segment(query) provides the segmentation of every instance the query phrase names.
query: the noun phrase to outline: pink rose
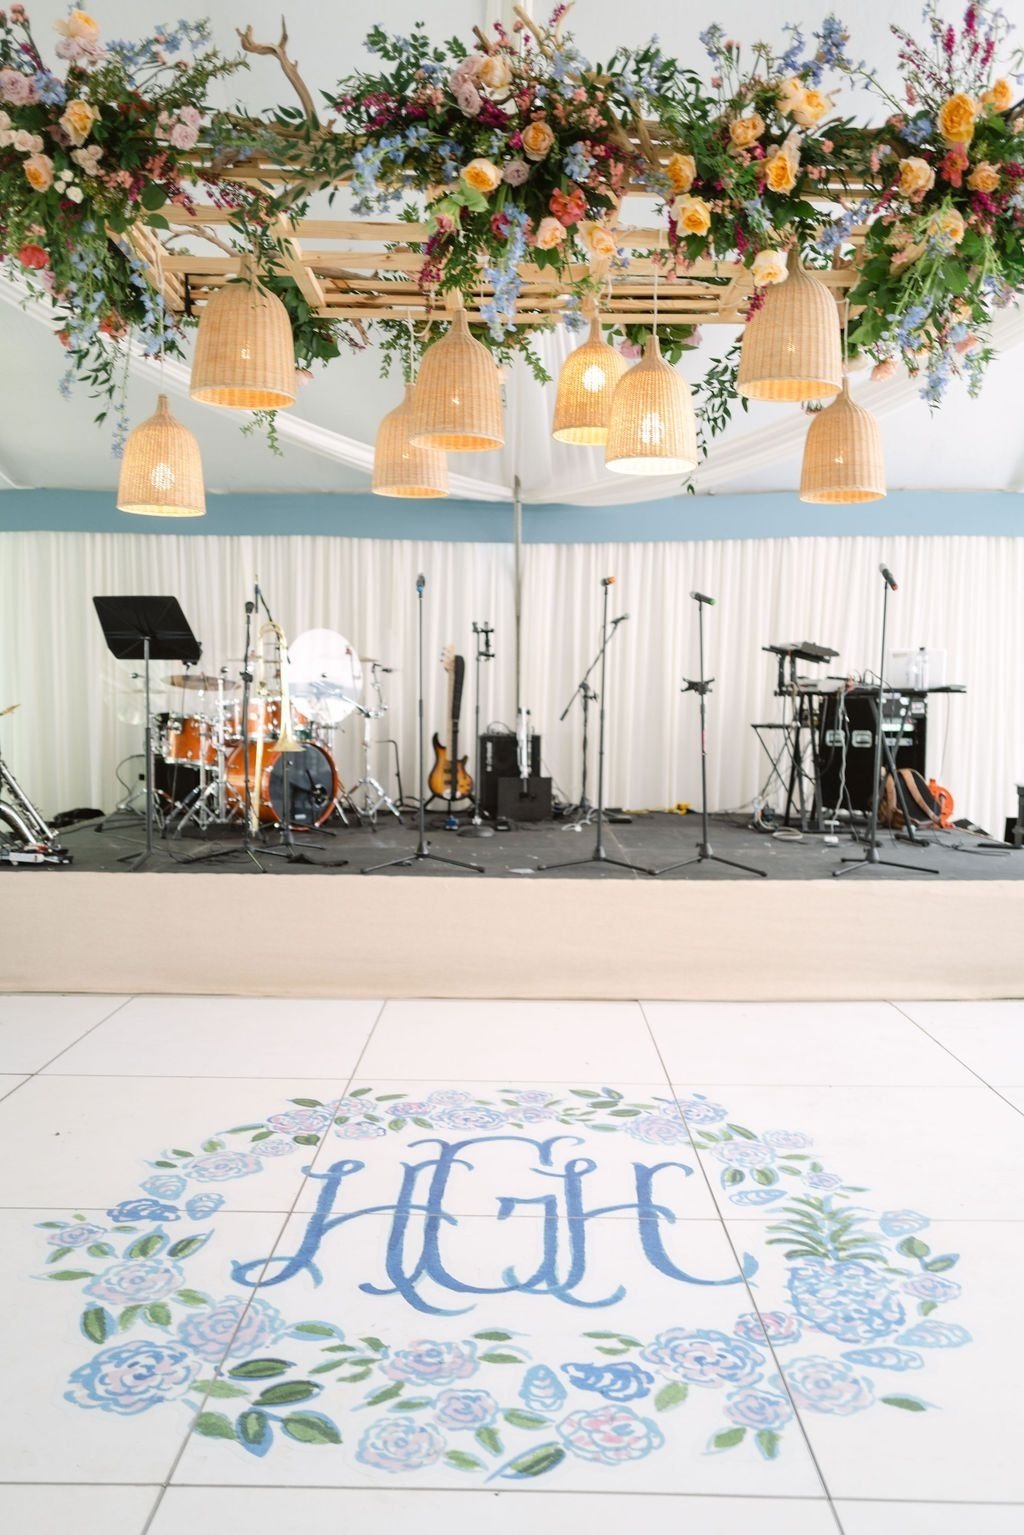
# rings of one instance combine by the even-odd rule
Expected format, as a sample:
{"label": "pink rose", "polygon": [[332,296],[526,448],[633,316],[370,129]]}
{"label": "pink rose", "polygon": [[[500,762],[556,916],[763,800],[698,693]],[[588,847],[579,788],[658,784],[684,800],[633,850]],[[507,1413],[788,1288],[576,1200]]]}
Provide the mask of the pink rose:
{"label": "pink rose", "polygon": [[198,130],[201,126],[202,116],[201,112],[196,108],[192,106],[185,106],[179,109],[178,115],[179,121],[194,129]]}
{"label": "pink rose", "polygon": [[31,99],[31,82],[28,77],[15,70],[7,68],[0,71],[0,98],[13,105],[23,105]]}
{"label": "pink rose", "polygon": [[474,84],[467,79],[454,87],[454,93],[457,104],[465,116],[478,116],[482,106],[482,97]]}
{"label": "pink rose", "polygon": [[198,141],[198,129],[184,122],[179,121],[174,124],[170,130],[169,137],[170,143],[180,150],[186,151],[192,149]]}
{"label": "pink rose", "polygon": [[513,159],[504,165],[502,173],[504,181],[512,187],[518,187],[524,184],[530,175],[530,166],[521,159]]}
{"label": "pink rose", "polygon": [[882,381],[894,375],[897,370],[897,363],[895,359],[887,358],[875,364],[870,375],[872,381]]}

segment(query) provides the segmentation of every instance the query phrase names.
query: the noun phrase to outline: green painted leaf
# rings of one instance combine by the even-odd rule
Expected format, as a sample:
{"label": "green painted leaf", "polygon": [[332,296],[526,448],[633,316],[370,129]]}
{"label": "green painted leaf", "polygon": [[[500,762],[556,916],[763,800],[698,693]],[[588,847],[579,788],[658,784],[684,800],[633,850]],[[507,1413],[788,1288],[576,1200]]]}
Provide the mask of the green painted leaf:
{"label": "green painted leaf", "polygon": [[727,1127],[733,1134],[745,1139],[752,1140],[757,1140],[756,1134],[748,1128],[728,1122]]}
{"label": "green painted leaf", "polygon": [[503,1479],[515,1479],[540,1476],[553,1469],[565,1459],[566,1452],[560,1445],[548,1443],[523,1453],[505,1464],[497,1474]]}
{"label": "green painted leaf", "polygon": [[172,1155],[179,1158],[186,1159],[191,1159],[194,1155],[191,1151],[178,1148],[172,1148]]}
{"label": "green painted leaf", "polygon": [[493,1427],[482,1427],[476,1431],[474,1437],[480,1445],[494,1455],[500,1454],[502,1450],[502,1443],[499,1435]]}
{"label": "green painted leaf", "polygon": [[311,1133],[298,1134],[292,1137],[295,1144],[306,1146],[314,1146],[319,1145],[319,1137]]}
{"label": "green painted leaf", "polygon": [[46,1260],[49,1265],[59,1261],[67,1256],[76,1249],[68,1246],[60,1246],[55,1248]]}
{"label": "green painted leaf", "polygon": [[310,1444],[338,1444],[342,1442],[342,1437],[336,1425],[328,1418],[320,1414],[311,1412],[303,1412],[289,1415],[283,1419],[281,1426],[285,1434],[298,1442]]}
{"label": "green painted leaf", "polygon": [[744,1182],[745,1174],[741,1169],[737,1168],[727,1168],[722,1175],[722,1182],[725,1187],[732,1187]]}
{"label": "green painted leaf", "polygon": [[545,1427],[549,1421],[541,1415],[514,1408],[506,1410],[503,1414],[504,1420],[513,1427],[530,1430]]}
{"label": "green painted leaf", "polygon": [[459,1470],[479,1470],[484,1464],[478,1458],[461,1451],[455,1450],[448,1452],[444,1458],[446,1463]]}
{"label": "green painted leaf", "polygon": [[89,1256],[99,1258],[113,1255],[116,1251],[110,1243],[98,1242],[89,1245],[86,1250]]}
{"label": "green painted leaf", "polygon": [[264,1359],[248,1360],[231,1368],[228,1373],[232,1379],[262,1379],[281,1375],[294,1366],[293,1362],[277,1358],[262,1358]]}
{"label": "green painted leaf", "polygon": [[[367,1086],[349,1092],[346,1096],[354,1098],[365,1096],[371,1092],[371,1088]],[[321,1105],[311,1102],[306,1106],[319,1106]],[[294,1102],[299,1103],[303,1101],[295,1099]]]}
{"label": "green painted leaf", "polygon": [[927,1404],[915,1398],[907,1396],[889,1396],[880,1398],[884,1404],[912,1412],[922,1412],[927,1410]]}
{"label": "green painted leaf", "polygon": [[148,1321],[157,1326],[166,1327],[170,1325],[171,1319],[170,1307],[162,1301],[158,1301],[145,1306],[145,1316]]}
{"label": "green painted leaf", "polygon": [[923,1317],[930,1315],[933,1311],[937,1309],[938,1303],[933,1301],[921,1301],[918,1306],[918,1313]]}
{"label": "green painted leaf", "polygon": [[405,1127],[406,1119],[402,1117],[398,1117],[391,1119],[388,1123],[388,1129],[393,1132],[401,1131]]}
{"label": "green painted leaf", "polygon": [[234,1127],[223,1133],[230,1134],[236,1134],[260,1130],[265,1127],[260,1123],[252,1123]]}
{"label": "green painted leaf", "polygon": [[198,1414],[195,1420],[194,1428],[197,1433],[210,1437],[235,1440],[235,1429],[231,1422],[224,1414],[218,1412],[204,1411]]}
{"label": "green painted leaf", "polygon": [[301,1107],[310,1108],[316,1108],[323,1107],[322,1101],[316,1099],[295,1097],[290,1100],[293,1104]]}
{"label": "green painted leaf", "polygon": [[114,1329],[114,1320],[103,1307],[90,1307],[83,1312],[80,1323],[81,1329],[85,1336],[97,1344],[103,1343]]}
{"label": "green painted leaf", "polygon": [[194,1389],[203,1391],[209,1396],[217,1398],[244,1398],[246,1394],[245,1390],[219,1378],[205,1380],[199,1380],[194,1383]]}
{"label": "green painted leaf", "polygon": [[767,1186],[772,1185],[778,1182],[778,1175],[774,1169],[758,1167],[753,1170],[752,1175],[754,1181],[763,1186]]}
{"label": "green painted leaf", "polygon": [[898,1243],[896,1250],[902,1255],[910,1258],[921,1259],[928,1257],[931,1250],[929,1246],[918,1238],[913,1236],[909,1236]]}
{"label": "green painted leaf", "polygon": [[432,1406],[432,1399],[428,1397],[418,1397],[405,1399],[394,1403],[389,1410],[393,1412],[411,1412],[421,1410],[426,1407]]}
{"label": "green painted leaf", "polygon": [[360,1341],[370,1349],[377,1353],[382,1353],[386,1352],[386,1345],[378,1338],[374,1336],[361,1337]]}
{"label": "green painted leaf", "polygon": [[414,1116],[411,1122],[421,1128],[432,1130],[433,1126],[430,1120],[420,1116]]}
{"label": "green painted leaf", "polygon": [[172,1169],[177,1170],[177,1164],[172,1161],[164,1159],[157,1159],[152,1165],[158,1168],[167,1169]]}
{"label": "green painted leaf", "polygon": [[711,1448],[715,1450],[725,1450],[739,1445],[745,1437],[747,1430],[743,1427],[737,1427],[728,1430],[722,1431],[713,1436],[711,1442]]}
{"label": "green painted leaf", "polygon": [[595,1351],[607,1356],[621,1356],[629,1352],[629,1349],[625,1347],[614,1347],[598,1345]]}
{"label": "green painted leaf", "polygon": [[408,1096],[403,1092],[392,1092],[394,1093],[379,1094],[375,1096],[375,1101],[380,1103],[397,1100]]}
{"label": "green painted leaf", "polygon": [[122,1310],[118,1317],[118,1326],[119,1330],[124,1331],[131,1327],[144,1308],[140,1305],[130,1305]]}
{"label": "green painted leaf", "polygon": [[256,1400],[257,1404],[263,1406],[285,1405],[306,1400],[318,1394],[321,1388],[313,1382],[300,1380],[281,1382],[265,1389]]}
{"label": "green painted leaf", "polygon": [[504,1342],[511,1341],[513,1334],[499,1330],[483,1330],[477,1332],[473,1335],[476,1340],[491,1342]]}
{"label": "green painted leaf", "polygon": [[522,1363],[521,1358],[517,1355],[509,1353],[503,1353],[499,1351],[492,1351],[479,1355],[481,1362],[495,1364],[518,1364]]}
{"label": "green painted leaf", "polygon": [[315,1322],[302,1322],[294,1325],[290,1331],[303,1335],[333,1337],[337,1335],[337,1329],[329,1325]]}
{"label": "green painted leaf", "polygon": [[[926,1261],[923,1266],[929,1273],[943,1273],[954,1267],[959,1259],[959,1254],[944,1254]],[[92,1247],[88,1250],[92,1253]]]}
{"label": "green painted leaf", "polygon": [[77,1270],[60,1270],[45,1276],[50,1280],[62,1282],[74,1281],[78,1281],[88,1278],[95,1277],[91,1271]]}
{"label": "green painted leaf", "polygon": [[189,1288],[182,1288],[175,1293],[176,1298],[183,1304],[191,1306],[204,1306],[210,1303],[208,1298],[201,1293]]}
{"label": "green painted leaf", "polygon": [[241,1413],[236,1420],[236,1429],[239,1440],[248,1446],[259,1446],[272,1432],[269,1420],[265,1414],[255,1409],[250,1409]]}
{"label": "green painted leaf", "polygon": [[773,1430],[761,1429],[756,1433],[755,1441],[763,1456],[770,1460],[777,1458],[781,1447],[781,1436]]}
{"label": "green painted leaf", "polygon": [[202,1150],[207,1153],[214,1153],[224,1149],[224,1143],[220,1140],[216,1138],[210,1138],[202,1143]]}
{"label": "green painted leaf", "polygon": [[681,1382],[671,1382],[663,1387],[656,1395],[654,1399],[654,1405],[657,1411],[665,1411],[676,1407],[686,1401],[688,1394],[688,1386]]}
{"label": "green painted leaf", "polygon": [[168,1250],[168,1257],[175,1259],[189,1257],[205,1245],[209,1238],[209,1233],[181,1239],[171,1244]]}
{"label": "green painted leaf", "polygon": [[140,1238],[127,1249],[127,1257],[134,1260],[148,1258],[162,1249],[167,1239],[165,1234],[161,1231],[156,1231]]}
{"label": "green painted leaf", "polygon": [[384,1402],[389,1401],[400,1395],[404,1387],[404,1382],[398,1381],[370,1395],[366,1400],[366,1404],[372,1406],[379,1405]]}
{"label": "green painted leaf", "polygon": [[251,1139],[251,1143],[256,1143],[273,1137],[273,1132],[268,1129],[263,1129],[252,1135]]}
{"label": "green painted leaf", "polygon": [[637,1109],[629,1108],[616,1108],[609,1110],[609,1117],[635,1117],[639,1115],[641,1111]]}

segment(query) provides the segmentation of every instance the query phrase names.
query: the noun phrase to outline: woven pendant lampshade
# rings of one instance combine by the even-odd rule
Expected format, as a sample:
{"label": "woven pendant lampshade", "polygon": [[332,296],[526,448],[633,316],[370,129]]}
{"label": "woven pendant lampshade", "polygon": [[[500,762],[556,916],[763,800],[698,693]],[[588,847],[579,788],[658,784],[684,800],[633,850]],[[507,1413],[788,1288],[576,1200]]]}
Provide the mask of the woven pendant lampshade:
{"label": "woven pendant lampshade", "polygon": [[603,339],[599,317],[592,316],[589,338],[565,360],[559,378],[552,432],[557,441],[580,445],[601,445],[607,441],[612,399],[616,386],[628,368],[627,360]]}
{"label": "woven pendant lampshade", "polygon": [[689,385],[661,356],[656,333],[647,343],[642,359],[623,375],[614,392],[605,452],[605,466],[619,474],[687,474],[696,467],[698,457],[695,419]]}
{"label": "woven pendant lampshade", "polygon": [[205,515],[205,498],[200,450],[196,437],[170,414],[166,395],[160,394],[156,412],[132,431],[126,441],[120,474],[116,506],[123,512],[149,516],[194,517]]}
{"label": "woven pendant lampshade", "polygon": [[191,375],[191,397],[195,400],[234,409],[273,410],[293,405],[295,398],[295,359],[292,332],[287,310],[279,298],[259,285],[250,263],[242,268],[242,280],[226,284],[207,303],[200,318]]}
{"label": "woven pendant lampshade", "polygon": [[883,447],[878,422],[871,413],[854,402],[845,379],[837,398],[814,418],[807,433],[801,474],[800,500],[820,504],[852,504],[874,501],[886,495]]}
{"label": "woven pendant lampshade", "polygon": [[792,402],[832,398],[839,393],[843,380],[839,315],[835,302],[826,286],[795,261],[785,282],[768,287],[763,305],[744,328],[736,390],[751,399]]}
{"label": "woven pendant lampshade", "polygon": [[406,498],[434,498],[446,496],[448,488],[447,460],[443,452],[434,448],[415,446],[410,439],[410,427],[413,409],[414,385],[408,384],[401,404],[385,416],[379,426],[375,444],[372,490],[377,495]]}
{"label": "woven pendant lampshade", "polygon": [[414,446],[453,452],[475,452],[502,448],[504,441],[500,375],[488,348],[471,336],[464,311],[460,306],[455,311],[449,331],[424,351],[416,387],[410,435]]}

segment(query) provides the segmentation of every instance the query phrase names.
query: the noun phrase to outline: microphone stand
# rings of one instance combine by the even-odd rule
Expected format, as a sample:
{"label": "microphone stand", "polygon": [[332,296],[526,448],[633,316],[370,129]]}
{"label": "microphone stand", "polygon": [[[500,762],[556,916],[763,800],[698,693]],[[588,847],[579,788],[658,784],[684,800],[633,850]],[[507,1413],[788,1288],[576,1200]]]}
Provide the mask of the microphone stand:
{"label": "microphone stand", "polygon": [[[367,874],[392,867],[420,867],[424,861],[435,861],[450,866],[484,874],[486,870],[481,866],[467,863],[430,851],[426,833],[425,737],[424,732],[424,655],[423,600],[425,578],[422,574],[417,577],[416,588],[418,603],[418,720],[419,776],[418,839],[416,850],[410,855],[363,868],[360,873]],[[453,773],[457,765],[453,760]]]}
{"label": "microphone stand", "polygon": [[710,846],[707,776],[707,729],[706,704],[714,679],[705,676],[704,627],[703,615],[705,605],[710,605],[710,600],[697,593],[690,593],[697,604],[698,617],[700,678],[696,680],[683,679],[682,692],[695,692],[699,698],[702,801],[701,818],[701,838],[696,855],[651,872],[657,876],[688,866],[714,862],[760,877],[767,877],[767,872],[715,854]]}
{"label": "microphone stand", "polygon": [[[604,793],[604,773],[606,718],[606,654],[608,645],[621,620],[616,620],[609,630],[608,619],[609,590],[614,578],[603,578],[602,635],[600,649],[577,692],[581,691],[594,667],[600,661],[598,777],[598,801],[595,819],[595,846],[589,858],[538,865],[538,873],[584,866],[594,862],[607,864],[643,874],[652,874],[650,869],[621,859],[609,857],[604,847],[603,834],[605,816]],[[563,714],[563,719],[572,703],[572,699]]]}
{"label": "microphone stand", "polygon": [[589,704],[597,700],[598,695],[589,685],[589,675],[598,661],[596,657],[559,717],[559,723],[564,722],[577,696],[580,697],[582,708],[582,766],[580,800],[569,808],[562,830],[577,830],[593,822],[595,811],[587,796]]}
{"label": "microphone stand", "polygon": [[[908,872],[939,874],[939,869],[930,867],[910,865],[880,857],[878,836],[878,820],[881,785],[883,739],[883,706],[885,694],[884,670],[885,666],[888,600],[891,580],[883,568],[883,600],[881,634],[881,648],[877,692],[875,702],[875,744],[873,774],[873,788],[869,824],[863,856],[857,854],[844,856],[841,863],[845,866],[833,870],[833,878],[869,867],[894,867]],[[894,787],[896,783],[895,764],[891,761]],[[905,819],[909,826],[909,814],[904,810]]]}
{"label": "microphone stand", "polygon": [[492,627],[485,621],[481,623],[473,621],[472,631],[476,637],[475,672],[475,724],[477,751],[477,771],[474,789],[473,814],[470,823],[457,832],[460,837],[489,837],[495,834],[493,827],[485,823],[480,812],[480,798],[482,787],[482,753],[480,728],[481,706],[481,663],[494,659],[494,652],[491,646]]}

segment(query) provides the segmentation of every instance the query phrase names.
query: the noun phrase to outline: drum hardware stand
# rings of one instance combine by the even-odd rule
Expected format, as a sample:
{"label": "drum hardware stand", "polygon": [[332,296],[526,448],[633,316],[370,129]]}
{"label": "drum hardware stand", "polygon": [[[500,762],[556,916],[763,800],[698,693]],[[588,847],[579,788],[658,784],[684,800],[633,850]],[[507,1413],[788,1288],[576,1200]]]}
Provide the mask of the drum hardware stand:
{"label": "drum hardware stand", "polygon": [[94,597],[93,601],[108,647],[116,658],[130,660],[142,658],[143,664],[145,720],[144,743],[145,761],[146,831],[145,849],[140,855],[125,855],[117,861],[128,862],[133,871],[145,866],[154,855],[154,806],[152,718],[151,708],[150,665],[152,660],[198,661],[201,655],[201,645],[191,630],[177,600],[172,597]]}
{"label": "drum hardware stand", "polygon": [[695,692],[699,699],[702,802],[701,813],[701,838],[696,855],[651,872],[658,876],[686,866],[715,862],[760,877],[767,877],[767,872],[714,854],[710,844],[707,777],[707,698],[711,691],[714,679],[705,675],[704,628],[704,608],[714,604],[714,599],[697,592],[691,592],[691,597],[697,604],[698,622],[700,679],[683,679],[682,692]]}
{"label": "drum hardware stand", "polygon": [[[424,691],[423,595],[426,583],[424,574],[417,576],[416,589],[418,604],[418,731],[419,767],[418,843],[414,852],[410,855],[363,868],[361,872],[367,874],[392,867],[420,867],[426,860],[485,874],[483,866],[467,863],[430,851],[426,833],[426,815]],[[457,763],[453,761],[453,774],[457,769]]]}
{"label": "drum hardware stand", "polygon": [[[874,772],[870,816],[863,856],[847,854],[842,861],[845,866],[833,870],[833,878],[869,867],[895,867],[909,872],[939,874],[939,870],[931,867],[910,865],[881,857],[878,835],[879,823],[878,815],[881,790],[882,757],[884,748],[896,791],[903,807],[905,824],[910,827],[910,819],[901,783],[895,771],[895,762],[883,729],[885,688],[884,673],[886,649],[887,615],[889,592],[897,589],[896,583],[887,567],[883,564],[878,568],[883,580],[883,598],[881,632],[881,646],[877,693],[875,703],[875,737]],[[921,839],[912,837],[908,839],[920,843]]]}
{"label": "drum hardware stand", "polygon": [[[14,865],[47,863],[65,865],[71,863],[73,856],[59,841],[31,800],[18,783],[13,773],[7,766],[0,750],[0,797],[6,792],[7,802],[0,798],[0,822],[8,827],[22,841],[22,848],[0,847],[0,864]],[[16,704],[0,711],[0,717],[14,711]]]}
{"label": "drum hardware stand", "polygon": [[[622,859],[609,857],[604,847],[603,834],[605,820],[604,777],[607,690],[606,686],[607,648],[618,626],[629,615],[621,615],[608,626],[608,605],[610,588],[614,583],[615,577],[602,578],[603,599],[600,649],[576,692],[580,692],[596,665],[600,662],[600,692],[598,763],[598,798],[596,814],[593,818],[595,827],[595,846],[589,858],[538,865],[538,873],[584,866],[590,863],[602,863],[648,875],[655,871]],[[575,692],[562,716],[563,720],[575,698]]]}
{"label": "drum hardware stand", "polygon": [[482,838],[495,835],[494,827],[484,822],[480,812],[480,797],[482,782],[482,752],[480,726],[481,716],[481,664],[494,659],[495,653],[491,645],[491,640],[494,630],[490,623],[473,621],[471,630],[476,638],[475,667],[475,722],[477,771],[473,794],[473,813],[470,823],[457,832],[459,836]]}
{"label": "drum hardware stand", "polygon": [[[370,825],[375,833],[378,813],[382,808],[393,814],[401,826],[402,820],[400,807],[387,793],[383,786],[370,772],[371,722],[384,717],[387,711],[382,694],[382,687],[379,672],[391,669],[382,667],[378,661],[372,661],[371,666],[371,685],[376,693],[378,702],[376,708],[369,709],[361,705],[356,705],[357,712],[362,716],[362,742],[363,776],[347,793],[350,802],[361,823]],[[356,796],[362,789],[362,806],[357,803]],[[371,803],[371,790],[374,798]]]}

